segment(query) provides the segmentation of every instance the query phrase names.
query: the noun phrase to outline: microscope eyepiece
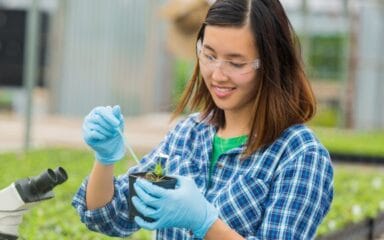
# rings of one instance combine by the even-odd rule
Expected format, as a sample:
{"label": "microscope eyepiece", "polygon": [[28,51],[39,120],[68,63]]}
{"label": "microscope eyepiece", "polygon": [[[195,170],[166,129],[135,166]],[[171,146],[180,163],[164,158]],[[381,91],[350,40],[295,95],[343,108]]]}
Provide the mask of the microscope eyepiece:
{"label": "microscope eyepiece", "polygon": [[54,170],[50,169],[50,168],[40,174],[36,176],[24,179],[18,180],[15,184],[18,191],[24,202],[33,202],[52,197],[54,195],[50,191],[56,186],[65,182],[68,178],[66,171],[62,167],[58,167]]}
{"label": "microscope eyepiece", "polygon": [[53,187],[57,184],[55,184],[57,181],[57,177],[55,173],[52,169],[48,169],[39,175],[31,178],[31,185],[40,193],[44,193],[49,191],[53,189]]}
{"label": "microscope eyepiece", "polygon": [[57,185],[60,184],[61,184],[67,180],[68,178],[68,176],[65,170],[61,167],[57,167],[54,171],[55,175],[56,173],[57,181]]}

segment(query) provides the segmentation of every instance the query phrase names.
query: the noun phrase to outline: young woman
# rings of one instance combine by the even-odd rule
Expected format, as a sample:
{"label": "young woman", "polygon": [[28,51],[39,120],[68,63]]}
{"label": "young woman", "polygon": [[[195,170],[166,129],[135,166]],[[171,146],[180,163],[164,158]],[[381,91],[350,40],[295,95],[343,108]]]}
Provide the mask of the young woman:
{"label": "young woman", "polygon": [[[79,213],[83,222],[91,229],[113,236],[126,236],[141,228],[157,229],[157,239],[231,239],[313,239],[317,228],[328,211],[333,197],[333,170],[328,152],[315,137],[311,130],[304,125],[315,114],[315,100],[309,83],[304,73],[297,47],[297,39],[282,6],[278,0],[218,0],[211,7],[197,37],[197,62],[194,73],[175,112],[175,117],[187,109],[197,112],[180,121],[154,150],[142,159],[140,165],[134,166],[124,175],[114,178],[112,164],[122,158],[125,152],[121,133],[124,123],[119,107],[97,107],[84,119],[84,139],[96,153],[96,161],[89,177],[82,185],[72,202]],[[165,190],[141,179],[134,186],[138,196],[132,199],[134,206],[145,216],[152,218],[154,222],[147,222],[137,216],[134,221],[128,221],[128,173],[152,170],[160,155],[168,155],[167,173],[178,178],[176,190]]]}

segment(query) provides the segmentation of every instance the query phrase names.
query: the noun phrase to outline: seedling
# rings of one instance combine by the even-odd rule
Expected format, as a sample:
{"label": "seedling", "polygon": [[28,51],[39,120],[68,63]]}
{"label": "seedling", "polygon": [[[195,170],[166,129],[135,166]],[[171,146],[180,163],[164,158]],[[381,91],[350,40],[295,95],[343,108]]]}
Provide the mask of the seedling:
{"label": "seedling", "polygon": [[146,173],[145,178],[153,182],[157,182],[163,179],[165,175],[165,170],[163,168],[161,163],[160,162],[156,164],[154,170]]}

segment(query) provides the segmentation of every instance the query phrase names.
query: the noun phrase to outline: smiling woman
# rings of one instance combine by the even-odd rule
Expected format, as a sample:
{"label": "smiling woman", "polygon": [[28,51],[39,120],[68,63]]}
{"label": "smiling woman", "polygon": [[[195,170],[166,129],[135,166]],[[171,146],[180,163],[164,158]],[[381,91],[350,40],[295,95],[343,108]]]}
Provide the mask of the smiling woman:
{"label": "smiling woman", "polygon": [[[327,213],[333,198],[333,169],[328,152],[305,124],[315,113],[315,100],[309,83],[302,68],[296,37],[283,8],[278,0],[217,0],[210,8],[197,36],[195,70],[174,113],[175,117],[188,110],[195,112],[180,121],[169,132],[161,143],[125,174],[115,178],[113,174],[113,165],[125,155],[123,140],[118,132],[124,129],[124,119],[118,106],[96,107],[84,120],[84,139],[95,152],[96,160],[89,178],[82,185],[73,200],[73,205],[79,213],[82,220],[90,229],[114,236],[126,236],[141,228],[156,230],[157,239],[173,240],[182,239],[234,240],[239,239],[312,239],[319,225]],[[176,189],[165,189],[143,180],[137,181],[132,187],[138,195],[126,201],[131,190],[127,184],[129,174],[147,171],[155,166],[159,154],[168,155],[167,172],[177,178]],[[128,208],[132,203],[143,217],[128,218]],[[147,217],[154,221],[145,221]]]}
{"label": "smiling woman", "polygon": [[[257,82],[254,80],[257,74],[254,63],[261,61],[258,59],[254,60],[257,56],[252,34],[248,25],[239,28],[232,28],[217,26],[207,26],[205,30],[205,37],[199,55],[201,74],[213,100],[218,108],[224,111],[228,120],[231,119],[230,115],[238,115],[237,119],[243,119],[246,121],[236,122],[244,125],[239,128],[233,129],[238,131],[232,131],[228,128],[224,129],[220,129],[222,137],[230,137],[249,133],[249,119],[252,106],[252,100],[255,96]],[[228,40],[223,43],[222,39]],[[237,36],[244,36],[240,38]]]}

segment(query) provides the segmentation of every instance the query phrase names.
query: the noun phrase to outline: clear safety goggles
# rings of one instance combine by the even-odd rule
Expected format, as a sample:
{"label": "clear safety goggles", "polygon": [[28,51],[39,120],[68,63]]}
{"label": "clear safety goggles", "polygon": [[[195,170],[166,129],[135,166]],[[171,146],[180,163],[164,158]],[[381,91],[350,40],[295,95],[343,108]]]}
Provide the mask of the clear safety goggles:
{"label": "clear safety goggles", "polygon": [[216,59],[216,57],[211,54],[203,49],[202,45],[200,40],[197,45],[197,53],[200,64],[200,66],[210,71],[214,71],[216,68],[220,68],[223,73],[229,76],[237,76],[247,74],[251,72],[260,68],[260,59],[256,59],[252,61],[246,62],[237,61],[231,60],[222,60]]}

